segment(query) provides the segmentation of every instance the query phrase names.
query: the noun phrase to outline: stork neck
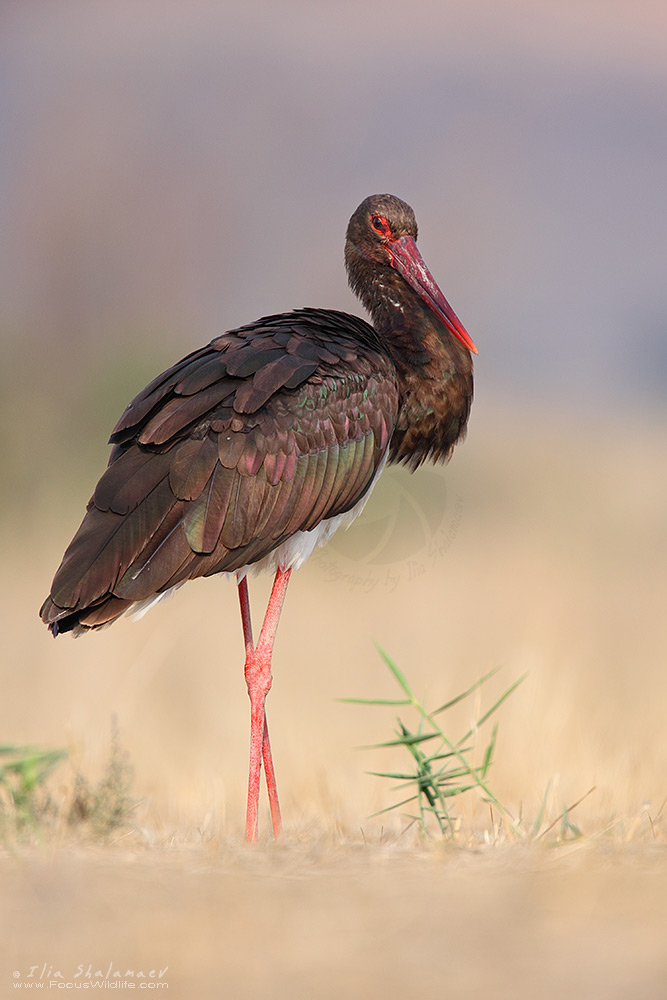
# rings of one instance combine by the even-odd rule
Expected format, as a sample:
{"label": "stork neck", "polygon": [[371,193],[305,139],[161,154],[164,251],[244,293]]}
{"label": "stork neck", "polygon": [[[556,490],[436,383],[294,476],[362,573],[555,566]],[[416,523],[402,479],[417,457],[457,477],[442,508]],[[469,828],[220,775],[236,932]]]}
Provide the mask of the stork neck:
{"label": "stork neck", "polygon": [[373,326],[396,367],[400,396],[400,409],[391,445],[391,458],[415,467],[426,459],[446,460],[465,428],[472,400],[472,357],[468,350],[410,286],[391,268],[369,267],[363,259],[357,259],[355,270],[350,269],[350,283],[372,316]]}
{"label": "stork neck", "polygon": [[454,336],[446,325],[392,267],[379,269],[369,267],[363,281],[355,282],[351,279],[352,286],[371,315],[374,327],[396,366],[400,382],[413,383],[415,379],[446,381],[459,375],[468,375],[472,370],[472,358],[467,348]]}

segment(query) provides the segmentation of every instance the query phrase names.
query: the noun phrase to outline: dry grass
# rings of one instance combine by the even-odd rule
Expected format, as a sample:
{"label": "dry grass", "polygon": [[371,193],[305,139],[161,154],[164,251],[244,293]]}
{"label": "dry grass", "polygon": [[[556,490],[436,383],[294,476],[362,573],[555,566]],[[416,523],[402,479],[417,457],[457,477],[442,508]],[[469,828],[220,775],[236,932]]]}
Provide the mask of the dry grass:
{"label": "dry grass", "polygon": [[[247,724],[241,633],[233,585],[216,579],[190,585],[139,623],[121,623],[98,637],[53,642],[36,620],[36,610],[85,498],[86,486],[23,545],[7,532],[2,600],[5,617],[0,742],[70,748],[75,765],[94,784],[105,774],[111,717],[115,712],[136,775],[131,796],[140,800],[131,824],[104,846],[94,839],[76,844],[63,826],[38,849],[9,845],[2,908],[11,927],[1,989],[11,990],[11,972],[44,962],[168,966],[171,996],[388,996],[402,993],[550,997],[567,992],[584,997],[662,996],[667,972],[664,939],[667,904],[660,886],[667,873],[665,699],[665,509],[664,434],[653,425],[586,439],[553,422],[526,432],[509,415],[485,429],[483,449],[474,433],[443,478],[393,475],[368,509],[367,523],[295,575],[277,645],[269,714],[286,827],[284,844],[263,840],[255,852],[242,846]],[[462,806],[456,844],[422,843],[393,815],[368,819],[392,801],[390,789],[364,771],[391,769],[384,751],[361,755],[355,747],[389,739],[396,711],[340,704],[338,697],[394,698],[395,690],[371,642],[379,640],[430,704],[442,704],[494,666],[503,665],[488,704],[527,669],[529,677],[502,707],[491,782],[496,796],[531,829],[548,790],[542,829],[558,822],[539,842],[515,839],[478,799]],[[597,788],[571,815],[583,837],[563,843],[560,818],[593,785]],[[63,764],[52,777],[51,794],[71,797],[73,769]],[[44,525],[43,500],[25,506],[24,519]],[[269,581],[255,581],[250,594],[260,605]],[[461,709],[464,724],[483,706]]]}

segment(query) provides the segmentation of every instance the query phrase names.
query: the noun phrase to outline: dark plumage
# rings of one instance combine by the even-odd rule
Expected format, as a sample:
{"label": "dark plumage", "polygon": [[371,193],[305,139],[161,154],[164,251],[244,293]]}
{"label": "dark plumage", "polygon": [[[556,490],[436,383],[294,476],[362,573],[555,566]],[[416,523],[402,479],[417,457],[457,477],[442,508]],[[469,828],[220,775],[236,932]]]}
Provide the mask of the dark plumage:
{"label": "dark plumage", "polygon": [[386,458],[415,468],[427,459],[446,460],[464,432],[472,399],[472,343],[429,273],[416,248],[417,227],[411,207],[391,195],[376,195],[365,200],[350,219],[344,251],[350,284],[371,314],[373,326],[353,316],[331,310],[309,309],[268,317],[222,335],[157,377],[128,406],[112,432],[110,462],[90,499],[84,521],[66,551],[40,615],[54,636],[67,631],[77,633],[107,625],[131,608],[137,610],[186,580],[222,572],[238,572],[242,581],[247,567],[263,563],[288,576],[338,525],[342,514],[357,514]]}
{"label": "dark plumage", "polygon": [[166,371],[131,402],[113,430],[110,462],[91,499],[85,519],[67,551],[41,613],[54,632],[98,627],[114,619],[134,605],[191,578],[236,570],[262,559],[298,531],[308,531],[322,520],[346,512],[364,496],[386,450],[399,406],[396,374],[373,329],[362,321],[335,311],[305,310],[274,317],[228,332]]}

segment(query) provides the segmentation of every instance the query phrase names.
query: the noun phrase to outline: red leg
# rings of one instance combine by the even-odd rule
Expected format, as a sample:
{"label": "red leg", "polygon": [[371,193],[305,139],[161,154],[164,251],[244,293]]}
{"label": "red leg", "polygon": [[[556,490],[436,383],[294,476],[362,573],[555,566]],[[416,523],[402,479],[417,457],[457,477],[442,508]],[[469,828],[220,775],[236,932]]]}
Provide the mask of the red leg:
{"label": "red leg", "polygon": [[257,820],[261,764],[263,758],[269,797],[274,835],[278,836],[281,829],[280,812],[265,711],[265,700],[272,683],[271,668],[271,655],[291,570],[278,570],[274,582],[257,647],[253,649],[252,630],[246,578],[239,582],[239,595],[246,651],[245,676],[251,703],[251,737],[248,799],[246,823],[246,839],[253,843],[257,837]]}
{"label": "red leg", "polygon": [[[274,836],[278,836],[281,831],[281,821],[274,767],[271,754],[267,719],[264,711],[264,725],[262,745],[262,757],[264,765],[270,804]],[[245,646],[246,650],[245,675],[249,693],[252,685],[254,646],[252,634],[252,628],[247,583],[245,576],[238,584]],[[255,814],[254,824],[256,828],[256,818],[257,806],[253,810]],[[248,821],[247,826],[253,826],[253,818]]]}
{"label": "red leg", "polygon": [[264,722],[264,732],[263,737],[262,752],[267,788],[269,799],[273,833],[275,838],[280,836],[282,827],[280,810],[275,773],[272,757],[268,729],[268,725],[265,713]]}
{"label": "red leg", "polygon": [[246,654],[246,674],[248,662],[252,655],[254,648],[249,600],[247,581],[247,577],[244,576],[238,583],[238,588]]}

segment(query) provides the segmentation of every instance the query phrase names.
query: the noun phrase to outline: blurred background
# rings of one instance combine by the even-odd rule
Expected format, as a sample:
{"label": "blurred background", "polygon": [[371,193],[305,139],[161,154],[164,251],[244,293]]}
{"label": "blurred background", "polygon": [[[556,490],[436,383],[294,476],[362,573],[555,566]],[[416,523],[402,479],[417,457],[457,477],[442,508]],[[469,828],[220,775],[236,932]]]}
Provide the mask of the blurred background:
{"label": "blurred background", "polygon": [[[357,830],[386,799],[355,746],[390,737],[392,716],[336,703],[335,697],[395,695],[371,642],[379,640],[434,705],[452,696],[499,663],[505,687],[526,669],[530,677],[503,710],[495,781],[512,808],[536,812],[549,780],[556,807],[597,786],[586,806],[592,828],[650,801],[656,813],[665,796],[665,566],[667,310],[667,12],[648,0],[479,0],[203,2],[4,2],[0,9],[0,366],[4,644],[0,741],[72,745],[93,770],[108,749],[110,716],[116,712],[152,826],[172,831],[241,829],[248,725],[235,587],[218,580],[193,583],[138,624],[123,621],[102,635],[53,643],[36,614],[106,459],[108,433],[129,399],[155,374],[223,330],[266,314],[307,305],[362,311],[347,288],[341,253],[348,217],[368,193],[392,191],[415,207],[425,260],[480,349],[470,431],[447,470],[388,471],[360,523],[312,560],[293,581],[276,650],[270,708],[272,738],[288,823],[339,824]],[[269,582],[259,580],[252,591],[260,609]]]}

